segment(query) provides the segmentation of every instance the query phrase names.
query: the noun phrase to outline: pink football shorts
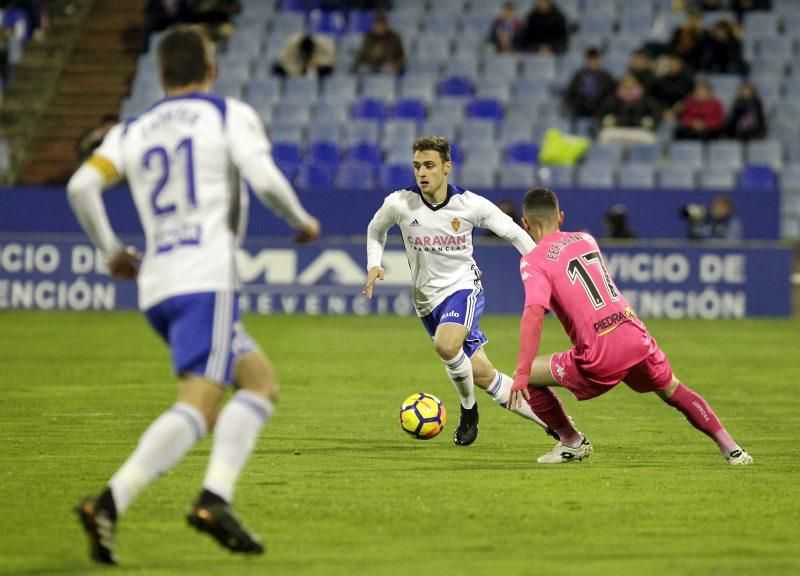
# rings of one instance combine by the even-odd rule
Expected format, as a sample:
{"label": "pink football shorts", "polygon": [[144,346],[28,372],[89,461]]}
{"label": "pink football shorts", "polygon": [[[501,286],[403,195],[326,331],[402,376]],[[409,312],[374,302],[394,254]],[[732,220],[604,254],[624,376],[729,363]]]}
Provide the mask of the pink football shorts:
{"label": "pink football shorts", "polygon": [[567,389],[579,400],[587,400],[598,396],[610,390],[622,381],[629,387],[638,393],[653,392],[666,389],[670,385],[672,378],[672,370],[668,359],[658,346],[654,346],[652,352],[640,362],[624,370],[608,376],[597,376],[587,372],[578,367],[575,361],[575,349],[551,355],[550,370],[554,380]]}

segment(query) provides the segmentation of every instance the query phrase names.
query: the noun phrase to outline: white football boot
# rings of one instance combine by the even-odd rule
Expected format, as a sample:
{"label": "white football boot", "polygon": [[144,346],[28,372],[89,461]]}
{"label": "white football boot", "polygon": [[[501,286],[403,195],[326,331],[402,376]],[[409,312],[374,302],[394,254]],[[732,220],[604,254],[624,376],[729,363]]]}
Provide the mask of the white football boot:
{"label": "white football boot", "polygon": [[728,462],[731,466],[743,466],[752,465],[754,462],[753,458],[746,451],[742,449],[738,449],[731,452],[730,456],[727,458]]}
{"label": "white football boot", "polygon": [[537,463],[548,464],[552,464],[565,463],[582,460],[588,458],[593,451],[591,443],[583,436],[579,446],[574,448],[566,445],[560,442],[553,447],[550,451],[537,459]]}

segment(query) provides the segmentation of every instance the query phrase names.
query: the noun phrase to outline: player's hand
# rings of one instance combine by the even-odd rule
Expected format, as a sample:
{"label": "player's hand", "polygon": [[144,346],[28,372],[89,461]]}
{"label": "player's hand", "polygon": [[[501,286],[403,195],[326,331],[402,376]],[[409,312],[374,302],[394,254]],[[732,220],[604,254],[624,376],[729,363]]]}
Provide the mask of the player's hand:
{"label": "player's hand", "polygon": [[530,399],[530,394],[528,391],[528,376],[526,373],[525,375],[515,376],[513,384],[510,391],[509,399],[506,405],[507,409],[512,411],[518,407],[521,401],[526,401]]}
{"label": "player's hand", "polygon": [[365,285],[362,291],[362,295],[364,295],[371,300],[372,297],[374,284],[378,279],[382,281],[384,278],[384,269],[379,266],[375,266],[369,270]]}
{"label": "player's hand", "polygon": [[120,250],[112,256],[108,263],[108,269],[113,279],[119,281],[136,279],[141,259],[141,254],[131,245]]}
{"label": "player's hand", "polygon": [[316,218],[311,217],[298,231],[293,240],[297,243],[308,243],[314,241],[320,234],[320,224]]}

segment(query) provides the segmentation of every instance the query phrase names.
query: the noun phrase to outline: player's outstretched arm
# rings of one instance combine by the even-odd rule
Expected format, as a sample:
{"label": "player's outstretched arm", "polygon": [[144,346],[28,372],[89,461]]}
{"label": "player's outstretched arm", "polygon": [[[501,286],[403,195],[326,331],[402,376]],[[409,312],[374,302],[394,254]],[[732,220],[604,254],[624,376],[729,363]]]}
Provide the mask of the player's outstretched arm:
{"label": "player's outstretched arm", "polygon": [[535,248],[536,244],[533,240],[521,226],[491,202],[484,198],[479,197],[479,202],[478,206],[479,214],[478,225],[483,228],[490,230],[499,237],[501,237],[513,244],[523,256]]}
{"label": "player's outstretched arm", "polygon": [[520,324],[520,336],[517,366],[509,400],[506,407],[511,410],[517,407],[521,399],[528,400],[530,395],[527,389],[532,365],[537,354],[540,343],[545,309],[538,305],[531,305],[525,307]]}
{"label": "player's outstretched arm", "polygon": [[384,269],[379,266],[375,266],[369,269],[367,277],[364,288],[362,290],[362,294],[371,299],[373,294],[373,288],[376,280],[384,280]]}

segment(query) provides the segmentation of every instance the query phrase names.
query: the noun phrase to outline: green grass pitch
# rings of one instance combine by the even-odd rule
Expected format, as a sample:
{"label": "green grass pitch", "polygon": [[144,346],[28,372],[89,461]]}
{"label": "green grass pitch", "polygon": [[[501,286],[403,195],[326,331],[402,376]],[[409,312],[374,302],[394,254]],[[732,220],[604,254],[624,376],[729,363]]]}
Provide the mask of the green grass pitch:
{"label": "green grass pitch", "polygon": [[[245,324],[276,364],[282,384],[281,401],[237,487],[236,506],[247,523],[267,541],[267,555],[254,558],[233,556],[185,525],[183,514],[199,488],[211,443],[204,439],[176,469],[146,489],[121,521],[117,535],[121,567],[110,570],[89,564],[84,537],[71,510],[77,499],[100,488],[130,452],[147,424],[174,401],[175,387],[166,350],[138,314],[2,312],[0,322],[0,573],[18,575],[332,575],[464,574],[477,575],[616,575],[625,574],[768,575],[800,573],[800,435],[798,320],[700,321],[649,321],[680,378],[705,396],[735,438],[753,454],[756,464],[749,468],[729,468],[711,441],[689,426],[680,414],[651,395],[638,395],[622,386],[600,398],[579,404],[562,390],[565,405],[596,448],[590,461],[546,468],[534,462],[552,443],[537,427],[499,409],[481,394],[481,432],[477,443],[467,449],[452,445],[459,404],[418,320],[410,317],[248,317]],[[410,439],[397,424],[401,400],[417,390],[437,394],[449,408],[450,420],[441,436],[426,442]],[[490,339],[487,351],[497,367],[510,372],[515,361],[518,319],[486,316],[481,323]],[[568,344],[558,323],[547,320],[541,352],[562,350]]]}

